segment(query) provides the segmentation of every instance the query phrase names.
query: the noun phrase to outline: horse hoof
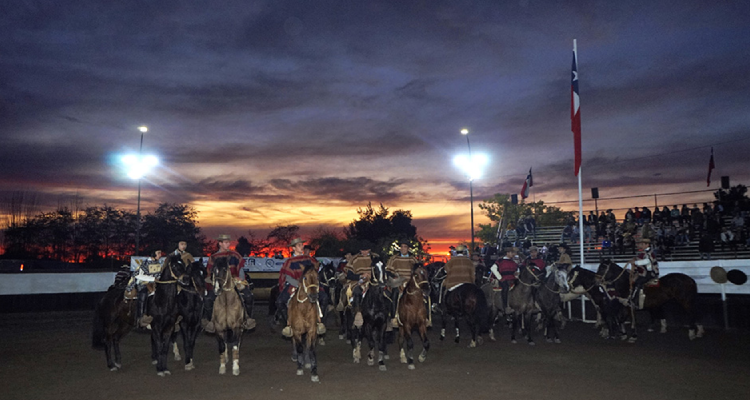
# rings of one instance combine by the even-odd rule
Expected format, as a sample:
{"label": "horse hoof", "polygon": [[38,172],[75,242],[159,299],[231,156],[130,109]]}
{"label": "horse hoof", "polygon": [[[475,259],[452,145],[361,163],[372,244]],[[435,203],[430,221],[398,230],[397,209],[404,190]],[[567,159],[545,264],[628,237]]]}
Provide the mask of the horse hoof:
{"label": "horse hoof", "polygon": [[400,362],[404,364],[406,364],[407,363],[407,359],[405,355],[402,355],[400,358]]}
{"label": "horse hoof", "polygon": [[638,338],[632,337],[628,339],[628,342],[631,343],[636,343],[637,339]]}
{"label": "horse hoof", "polygon": [[321,337],[320,339],[319,337],[318,343],[319,345],[324,346],[326,345],[325,340]]}
{"label": "horse hoof", "polygon": [[356,358],[354,358],[353,361],[355,364],[359,364],[360,363],[360,359]]}
{"label": "horse hoof", "polygon": [[297,369],[296,371],[296,375],[298,376],[302,376],[304,373],[302,369]]}
{"label": "horse hoof", "polygon": [[181,361],[182,359],[180,355],[179,354],[175,354],[174,359],[176,361]]}
{"label": "horse hoof", "polygon": [[164,373],[166,375],[171,375],[171,372],[169,370],[165,370]]}
{"label": "horse hoof", "polygon": [[546,338],[546,342],[551,343],[554,341],[550,338]]}
{"label": "horse hoof", "polygon": [[351,344],[351,340],[347,339],[346,342],[346,344]]}
{"label": "horse hoof", "polygon": [[619,339],[623,341],[628,339],[628,336],[627,335],[623,335],[620,337],[621,338]]}
{"label": "horse hoof", "polygon": [[555,338],[554,341],[554,343],[559,344],[561,344],[561,340],[559,338]]}
{"label": "horse hoof", "polygon": [[338,335],[339,340],[343,340],[344,339],[344,335],[343,334],[339,334],[339,337]]}
{"label": "horse hoof", "polygon": [[454,342],[457,344],[459,343],[460,339],[458,336],[454,338]]}
{"label": "horse hoof", "polygon": [[153,365],[155,365],[159,362],[156,360],[152,360],[151,363]]}
{"label": "horse hoof", "polygon": [[647,332],[654,332],[654,329],[650,327],[647,329]]}
{"label": "horse hoof", "polygon": [[194,364],[192,362],[190,363],[185,365],[185,370],[187,371],[194,370],[195,368]]}
{"label": "horse hoof", "polygon": [[413,364],[409,364],[408,367],[409,370],[415,370],[415,365]]}
{"label": "horse hoof", "polygon": [[477,343],[473,340],[469,343],[468,347],[471,348],[475,348],[477,347]]}
{"label": "horse hoof", "polygon": [[442,341],[445,339],[445,335],[440,335],[439,340]]}
{"label": "horse hoof", "polygon": [[226,372],[226,367],[224,366],[220,366],[219,373],[220,375],[224,375]]}
{"label": "horse hoof", "polygon": [[384,360],[390,360],[390,358],[388,354],[384,354],[383,357]]}
{"label": "horse hoof", "polygon": [[367,364],[369,366],[373,366],[374,364],[374,360],[369,358],[368,357]]}
{"label": "horse hoof", "polygon": [[165,373],[163,372],[157,372],[157,376],[161,377],[165,377]]}
{"label": "horse hoof", "polygon": [[118,370],[119,369],[115,366],[114,366],[110,368],[110,372],[111,371],[113,372]]}
{"label": "horse hoof", "polygon": [[320,381],[319,376],[317,375],[312,375],[311,377],[311,381],[317,383],[321,382]]}
{"label": "horse hoof", "polygon": [[494,333],[490,333],[489,335],[489,339],[493,342],[497,341],[496,340]]}
{"label": "horse hoof", "polygon": [[311,365],[310,363],[306,363],[304,367],[306,368],[304,369],[311,369]]}
{"label": "horse hoof", "polygon": [[240,374],[240,370],[238,366],[237,368],[233,368],[233,371],[232,372],[234,376],[238,376]]}
{"label": "horse hoof", "polygon": [[114,365],[117,369],[121,369],[122,367],[123,366],[119,363],[114,363]]}
{"label": "horse hoof", "polygon": [[421,364],[422,363],[426,360],[426,355],[421,354],[418,356],[418,360]]}
{"label": "horse hoof", "polygon": [[379,368],[380,371],[386,371],[387,369],[388,368],[384,365],[380,365]]}
{"label": "horse hoof", "polygon": [[512,339],[511,342],[513,344],[517,344],[517,341],[514,339]]}
{"label": "horse hoof", "polygon": [[482,345],[484,342],[483,338],[481,336],[477,338],[477,343],[478,345]]}
{"label": "horse hoof", "polygon": [[535,342],[531,341],[530,342],[529,340],[528,345],[532,346],[535,346]]}

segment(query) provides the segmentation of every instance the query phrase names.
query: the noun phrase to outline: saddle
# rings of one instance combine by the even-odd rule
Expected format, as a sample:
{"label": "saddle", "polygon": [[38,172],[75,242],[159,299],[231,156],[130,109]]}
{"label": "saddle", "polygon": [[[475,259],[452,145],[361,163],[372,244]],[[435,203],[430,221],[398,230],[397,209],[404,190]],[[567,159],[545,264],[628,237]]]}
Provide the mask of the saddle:
{"label": "saddle", "polygon": [[[493,280],[493,285],[492,290],[496,292],[500,292],[504,290],[503,289],[500,285],[500,281],[496,280]],[[516,285],[516,280],[512,281],[508,291],[511,291]]]}

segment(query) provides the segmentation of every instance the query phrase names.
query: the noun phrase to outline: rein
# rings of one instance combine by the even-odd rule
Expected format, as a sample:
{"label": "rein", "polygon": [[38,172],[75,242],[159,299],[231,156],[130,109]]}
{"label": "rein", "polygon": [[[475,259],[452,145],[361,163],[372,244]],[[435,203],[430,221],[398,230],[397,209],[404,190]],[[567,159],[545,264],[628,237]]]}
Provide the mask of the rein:
{"label": "rein", "polygon": [[[582,292],[576,292],[575,290],[571,289],[568,293],[577,294],[583,294],[587,293],[596,286],[598,285],[595,281],[587,290],[584,286],[584,291]],[[573,288],[576,286],[571,283],[573,282],[577,279],[578,273],[580,271],[575,271],[572,278],[568,280],[568,285]]]}
{"label": "rein", "polygon": [[[310,301],[311,305],[313,303],[308,295],[308,289],[314,287],[318,287],[319,289],[319,285],[314,284],[310,285],[306,285],[305,283],[307,278],[303,276],[302,282],[301,280],[303,290],[296,290],[296,299],[299,303],[303,303],[306,301]],[[305,295],[305,299],[300,299],[300,294],[304,290]],[[315,305],[318,302],[314,302]]]}
{"label": "rein", "polygon": [[629,269],[623,267],[620,273],[614,280],[610,281],[608,281],[604,280],[604,279],[609,271],[609,269],[612,263],[608,263],[606,268],[604,274],[600,275],[601,274],[596,274],[595,276],[602,280],[602,284],[604,285],[608,285],[617,281],[621,278],[624,273],[624,272]]}
{"label": "rein", "polygon": [[[529,283],[523,282],[520,276],[520,274],[517,280],[525,286],[539,288],[537,287],[541,286],[541,282],[533,283]],[[528,272],[533,276],[536,281],[539,281],[539,275],[535,274],[529,267],[527,264],[525,267]]]}
{"label": "rein", "polygon": [[[179,277],[175,276],[174,272],[172,270],[171,262],[168,266],[169,273],[172,278],[175,278],[172,280],[164,281],[158,280],[154,281],[155,283],[162,284],[170,284],[177,283],[180,277],[181,279],[182,275]],[[160,278],[161,280],[161,275]]]}

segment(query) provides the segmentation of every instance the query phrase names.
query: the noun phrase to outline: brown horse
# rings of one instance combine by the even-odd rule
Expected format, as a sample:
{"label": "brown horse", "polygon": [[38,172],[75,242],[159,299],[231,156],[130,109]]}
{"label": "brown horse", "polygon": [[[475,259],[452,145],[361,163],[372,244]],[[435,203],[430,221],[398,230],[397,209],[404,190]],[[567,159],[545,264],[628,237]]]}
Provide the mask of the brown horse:
{"label": "brown horse", "polygon": [[[111,286],[96,307],[92,330],[92,347],[96,349],[104,349],[108,367],[112,371],[116,371],[121,368],[121,356],[119,342],[135,325],[135,316],[137,304],[135,287],[129,292],[123,287]],[[114,360],[111,358],[114,351]]]}
{"label": "brown horse", "polygon": [[[420,266],[413,271],[411,278],[406,285],[399,301],[397,309],[397,316],[399,323],[399,337],[400,357],[401,363],[408,363],[408,369],[415,370],[413,355],[414,344],[411,335],[414,330],[418,331],[423,344],[423,349],[418,358],[420,362],[424,362],[430,345],[427,335],[427,321],[429,317],[426,306],[431,292],[428,273],[425,268]],[[407,349],[404,349],[404,341],[406,341]]]}
{"label": "brown horse", "polygon": [[293,353],[297,362],[297,376],[303,375],[303,368],[304,360],[308,359],[309,365],[304,365],[311,369],[311,380],[318,383],[317,362],[315,348],[317,341],[317,325],[320,319],[321,311],[318,303],[319,291],[319,279],[317,269],[312,266],[306,266],[299,286],[289,302],[288,311],[288,317],[292,332]]}
{"label": "brown horse", "polygon": [[232,276],[226,258],[219,258],[214,265],[211,274],[211,282],[217,297],[214,303],[212,318],[218,343],[220,356],[220,365],[219,374],[226,374],[226,364],[229,359],[229,347],[232,347],[232,373],[236,376],[240,374],[239,361],[239,352],[243,331],[242,325],[245,314],[243,301],[235,287],[237,283]]}

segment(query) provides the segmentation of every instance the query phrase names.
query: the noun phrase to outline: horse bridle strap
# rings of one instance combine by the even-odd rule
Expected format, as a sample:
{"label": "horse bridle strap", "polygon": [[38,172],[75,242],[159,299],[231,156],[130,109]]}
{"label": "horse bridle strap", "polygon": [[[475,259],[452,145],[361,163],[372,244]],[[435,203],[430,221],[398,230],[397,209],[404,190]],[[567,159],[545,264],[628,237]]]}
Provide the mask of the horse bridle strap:
{"label": "horse bridle strap", "polygon": [[167,269],[169,270],[170,276],[174,278],[174,280],[170,280],[166,281],[157,280],[153,281],[156,283],[163,284],[170,284],[177,283],[178,281],[182,276],[179,277],[175,276],[174,272],[172,271],[172,267],[170,262]]}

